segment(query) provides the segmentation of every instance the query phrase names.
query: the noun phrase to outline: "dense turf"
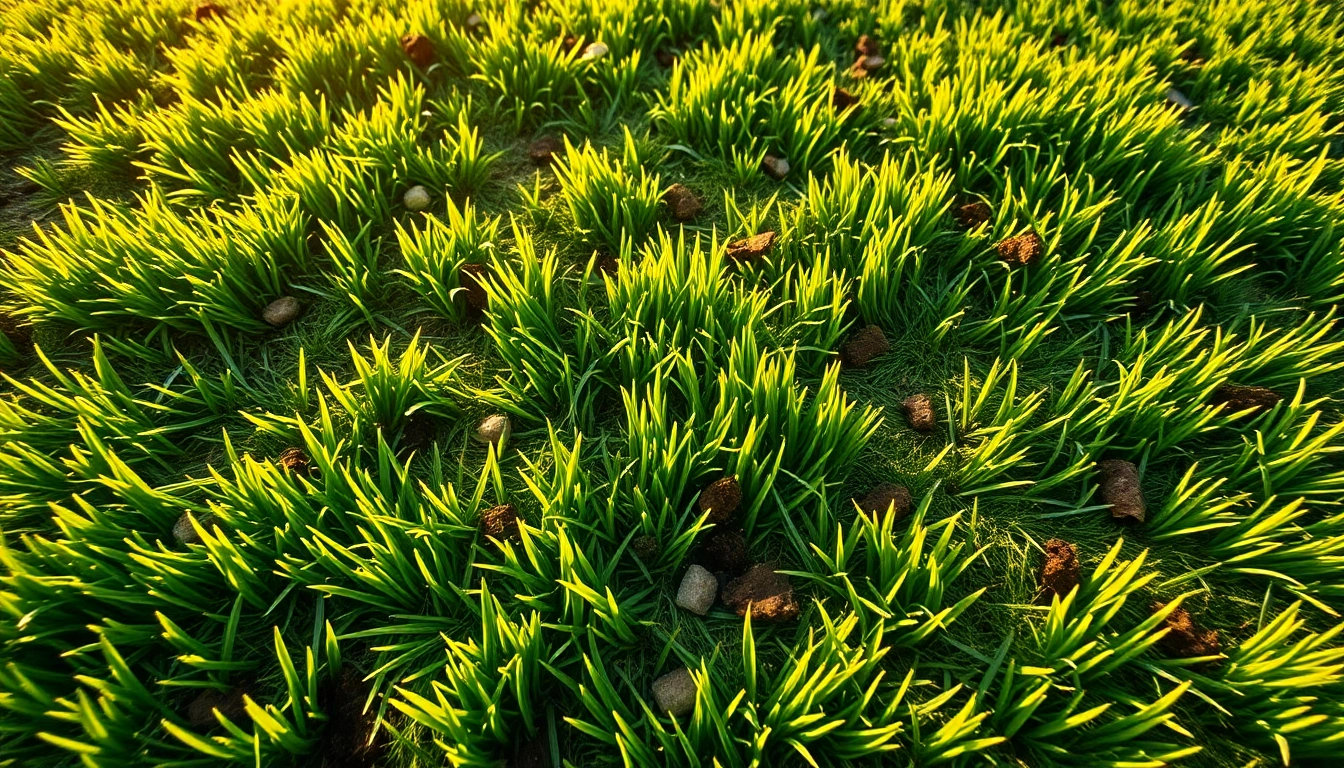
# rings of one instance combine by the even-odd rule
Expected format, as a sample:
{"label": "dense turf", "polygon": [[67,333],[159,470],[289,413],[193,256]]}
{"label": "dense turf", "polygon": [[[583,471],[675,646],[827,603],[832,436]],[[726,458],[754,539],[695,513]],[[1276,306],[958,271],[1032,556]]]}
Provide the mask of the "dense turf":
{"label": "dense turf", "polygon": [[[1331,0],[997,2],[822,0],[224,0],[9,0],[0,11],[0,363],[0,766],[991,765],[1231,766],[1328,763],[1344,749],[1344,419],[1344,339],[1334,309],[1344,298],[1344,18]],[[737,572],[759,562],[788,576],[797,602],[757,600],[746,619],[722,601],[702,617],[675,604],[691,563]],[[738,511],[724,518],[701,489],[731,475],[742,493]],[[922,392],[934,406],[934,429],[912,430],[902,404]],[[1137,469],[1147,520],[1126,520],[1125,481]],[[478,424],[494,413],[512,422],[496,451],[478,437]],[[689,679],[692,708],[674,717],[656,703]],[[296,298],[300,316],[271,327],[282,296]]]}

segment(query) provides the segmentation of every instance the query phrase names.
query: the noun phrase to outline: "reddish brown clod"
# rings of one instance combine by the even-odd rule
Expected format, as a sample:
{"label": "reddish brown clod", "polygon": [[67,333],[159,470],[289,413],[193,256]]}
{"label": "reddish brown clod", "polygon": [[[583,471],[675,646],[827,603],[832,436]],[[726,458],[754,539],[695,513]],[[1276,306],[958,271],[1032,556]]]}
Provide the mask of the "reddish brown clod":
{"label": "reddish brown clod", "polygon": [[194,17],[197,22],[203,22],[208,20],[224,18],[227,14],[226,9],[214,3],[208,2],[196,5],[194,12]]}
{"label": "reddish brown clod", "polygon": [[931,432],[936,426],[936,416],[932,400],[927,394],[919,393],[904,399],[903,408],[907,421],[913,429],[922,432]]}
{"label": "reddish brown clod", "polygon": [[856,44],[855,50],[859,57],[877,56],[881,54],[881,46],[879,42],[870,35],[865,34],[860,36]]}
{"label": "reddish brown clod", "polygon": [[873,488],[863,499],[856,502],[863,513],[875,519],[879,519],[890,510],[896,520],[901,520],[909,514],[913,507],[912,495],[906,486],[892,483],[881,483]]}
{"label": "reddish brown clod", "polygon": [[833,91],[832,104],[834,109],[838,111],[842,111],[859,103],[859,98],[844,88],[836,86]]}
{"label": "reddish brown clod", "polygon": [[318,688],[319,709],[328,717],[318,740],[322,768],[373,768],[378,765],[386,746],[386,730],[379,729],[375,736],[378,708],[376,699],[366,710],[365,705],[369,698],[369,686],[353,668],[347,666],[336,680],[328,679]]}
{"label": "reddish brown clod", "polygon": [[794,596],[791,584],[786,575],[778,573],[768,564],[755,565],[744,575],[729,582],[722,595],[723,603],[739,615],[745,615],[750,606],[753,621],[770,622],[793,620],[799,616],[799,605]]}
{"label": "reddish brown clod", "polygon": [[559,138],[552,136],[542,136],[531,143],[528,150],[531,161],[536,165],[541,166],[548,165],[553,162],[556,156],[564,151],[564,142]]}
{"label": "reddish brown clod", "polygon": [[682,222],[694,220],[701,212],[703,208],[701,201],[689,188],[682,184],[677,183],[669,187],[663,195],[662,200],[674,218]]}
{"label": "reddish brown clod", "polygon": [[988,204],[982,201],[975,201],[954,208],[953,213],[954,218],[961,227],[968,229],[973,229],[992,220],[992,210]]}
{"label": "reddish brown clod", "polygon": [[769,253],[774,243],[776,236],[775,231],[767,231],[744,239],[728,243],[726,247],[728,258],[736,260],[749,260],[762,257]]}
{"label": "reddish brown clod", "polygon": [[480,524],[481,531],[485,535],[502,541],[507,539],[516,540],[520,538],[518,523],[518,517],[512,504],[503,504],[491,508],[482,513]]}
{"label": "reddish brown clod", "polygon": [[1034,231],[1030,231],[1025,234],[1003,240],[996,245],[996,250],[1000,259],[1012,267],[1022,267],[1028,265],[1041,255],[1044,249],[1044,243],[1038,234]]}
{"label": "reddish brown clod", "polygon": [[891,347],[880,327],[870,324],[855,333],[843,347],[843,358],[848,365],[855,367],[863,367],[878,357],[890,351]]}
{"label": "reddish brown clod", "polygon": [[572,52],[578,44],[579,38],[571,34],[566,34],[562,39],[562,47],[565,52],[568,53]]}
{"label": "reddish brown clod", "polygon": [[468,309],[475,312],[485,312],[489,306],[488,294],[485,289],[485,285],[489,278],[491,271],[489,265],[481,263],[463,263],[459,271],[459,284],[464,289],[463,293]]}
{"label": "reddish brown clod", "polygon": [[436,58],[436,52],[432,41],[424,35],[418,34],[407,34],[400,38],[400,45],[407,57],[418,67],[423,69],[433,64]]}
{"label": "reddish brown clod", "polygon": [[1054,596],[1064,599],[1079,583],[1080,575],[1080,565],[1074,548],[1071,544],[1060,539],[1050,539],[1045,544],[1046,557],[1040,577],[1041,593],[1039,603],[1049,604]]}
{"label": "reddish brown clod", "polygon": [[234,724],[242,726],[246,724],[247,718],[244,697],[248,693],[247,686],[241,686],[225,691],[221,691],[212,688],[203,690],[193,699],[188,708],[187,720],[194,730],[206,731],[219,726],[219,721],[215,713],[216,710]]}
{"label": "reddish brown clod", "polygon": [[298,447],[291,447],[286,449],[279,455],[278,462],[281,467],[287,471],[296,474],[308,474],[310,470],[311,464],[310,460],[304,450]]}
{"label": "reddish brown clod", "polygon": [[[1158,642],[1169,655],[1179,658],[1190,658],[1216,655],[1220,653],[1220,642],[1217,630],[1206,630],[1195,624],[1188,611],[1182,607],[1177,607],[1165,619],[1164,626],[1170,631]],[[1156,601],[1152,606],[1152,612],[1156,613],[1166,608],[1166,603]]]}
{"label": "reddish brown clod", "polygon": [[1224,384],[1215,391],[1209,401],[1214,405],[1223,405],[1225,414],[1249,410],[1259,413],[1272,409],[1282,398],[1278,393],[1265,387]]}
{"label": "reddish brown clod", "polygon": [[742,531],[716,530],[705,542],[701,550],[705,567],[715,572],[741,573],[750,563],[746,541]]}
{"label": "reddish brown clod", "polygon": [[788,174],[791,168],[788,159],[772,155],[766,155],[762,161],[762,170],[773,179],[780,180],[784,179]]}
{"label": "reddish brown clod", "polygon": [[1113,518],[1144,522],[1146,518],[1146,507],[1139,480],[1138,469],[1132,462],[1112,459],[1099,462],[1101,502],[1109,507]]}
{"label": "reddish brown clod", "polygon": [[708,513],[707,522],[719,525],[727,522],[737,510],[742,500],[742,493],[736,477],[728,476],[715,481],[709,485],[702,491],[698,501],[698,507],[702,513]]}

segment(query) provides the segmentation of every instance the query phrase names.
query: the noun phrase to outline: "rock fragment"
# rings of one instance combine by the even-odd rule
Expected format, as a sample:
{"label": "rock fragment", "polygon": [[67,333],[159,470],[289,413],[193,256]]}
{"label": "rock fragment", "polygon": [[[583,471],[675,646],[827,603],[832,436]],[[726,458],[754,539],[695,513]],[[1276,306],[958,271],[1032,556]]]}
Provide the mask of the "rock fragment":
{"label": "rock fragment", "polygon": [[556,155],[564,151],[564,142],[559,138],[552,136],[542,136],[533,141],[530,145],[528,150],[530,159],[533,164],[540,166],[548,165],[554,161]]}
{"label": "rock fragment", "polygon": [[736,477],[728,476],[715,481],[709,485],[701,492],[698,502],[698,507],[702,513],[708,513],[707,522],[719,525],[727,522],[738,509],[742,500],[742,493]]}
{"label": "rock fragment", "polygon": [[983,224],[989,223],[992,218],[992,211],[988,204],[982,201],[975,201],[954,208],[953,215],[958,225],[966,229],[973,229]]}
{"label": "rock fragment", "polygon": [[767,154],[762,161],[762,170],[770,177],[777,180],[782,180],[787,176],[791,168],[788,159]]}
{"label": "rock fragment", "polygon": [[681,581],[675,601],[677,606],[683,609],[702,616],[706,614],[712,606],[718,591],[718,582],[714,575],[702,566],[692,564],[687,570]]}
{"label": "rock fragment", "polygon": [[1210,403],[1214,405],[1225,405],[1224,413],[1232,413],[1251,410],[1257,413],[1262,413],[1271,409],[1283,399],[1277,392],[1268,388],[1257,386],[1242,386],[1230,384],[1223,384],[1211,396]]}
{"label": "rock fragment", "polygon": [[1137,466],[1125,460],[1110,459],[1099,462],[1101,502],[1109,507],[1113,518],[1132,520],[1142,523],[1146,518],[1146,507],[1140,484]]}
{"label": "rock fragment", "polygon": [[1000,259],[1012,267],[1023,267],[1030,264],[1043,253],[1044,243],[1038,234],[1033,230],[1018,236],[1005,239],[996,245],[996,251]]}
{"label": "rock fragment", "polygon": [[311,463],[310,459],[303,449],[298,447],[291,447],[286,449],[278,456],[278,463],[284,470],[297,475],[308,475],[311,470]]}
{"label": "rock fragment", "polygon": [[512,504],[502,504],[488,509],[481,515],[480,528],[484,535],[502,541],[507,539],[518,540],[520,536],[516,510]]}
{"label": "rock fragment", "polygon": [[290,296],[284,296],[273,301],[264,308],[262,314],[263,321],[272,326],[278,328],[286,326],[298,317],[302,310],[302,306],[297,298]]}
{"label": "rock fragment", "polygon": [[507,441],[511,434],[511,421],[508,416],[501,414],[496,414],[487,417],[478,424],[477,435],[478,441],[484,444],[488,444],[498,448]]}
{"label": "rock fragment", "polygon": [[913,509],[913,501],[912,494],[906,486],[894,483],[884,482],[872,488],[863,499],[856,502],[863,513],[875,519],[886,514],[890,510],[896,520],[904,519]]}
{"label": "rock fragment", "polygon": [[1054,596],[1064,599],[1079,583],[1080,575],[1080,566],[1074,547],[1068,542],[1056,538],[1048,540],[1045,544],[1046,557],[1039,580],[1041,589],[1040,602],[1048,605]]}
{"label": "rock fragment", "polygon": [[918,393],[906,398],[903,403],[903,409],[907,420],[911,427],[917,431],[924,432],[930,432],[936,428],[936,416],[933,403],[929,395]]}
{"label": "rock fragment", "polygon": [[697,692],[697,688],[689,670],[685,668],[680,668],[670,673],[666,674],[654,681],[652,688],[657,714],[670,713],[673,717],[689,714],[694,708]]}
{"label": "rock fragment", "polygon": [[747,238],[731,242],[726,246],[728,258],[736,260],[745,261],[762,257],[769,253],[774,243],[776,236],[775,231],[766,231]]}
{"label": "rock fragment", "polygon": [[698,196],[691,190],[683,184],[677,183],[667,189],[662,196],[662,200],[674,218],[684,222],[693,220],[702,212],[703,206]]}
{"label": "rock fragment", "polygon": [[880,327],[870,324],[853,334],[850,339],[843,347],[843,355],[845,362],[854,367],[864,367],[878,357],[890,351],[891,347]]}
{"label": "rock fragment", "polygon": [[792,585],[786,575],[776,572],[769,564],[757,564],[740,577],[730,581],[723,593],[723,603],[743,617],[750,607],[753,621],[768,622],[778,622],[796,619],[800,611],[799,605],[794,596]]}
{"label": "rock fragment", "polygon": [[431,197],[427,188],[421,185],[416,185],[407,190],[403,197],[403,202],[406,208],[413,212],[423,211],[429,207],[431,202]]}

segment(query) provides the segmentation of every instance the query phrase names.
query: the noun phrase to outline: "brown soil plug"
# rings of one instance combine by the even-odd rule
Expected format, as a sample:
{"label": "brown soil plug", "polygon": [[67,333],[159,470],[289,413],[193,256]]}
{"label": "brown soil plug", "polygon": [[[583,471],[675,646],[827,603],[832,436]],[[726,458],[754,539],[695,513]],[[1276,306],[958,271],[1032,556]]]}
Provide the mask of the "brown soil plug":
{"label": "brown soil plug", "polygon": [[1135,464],[1127,461],[1111,459],[1099,462],[1101,501],[1109,507],[1113,518],[1133,520],[1142,523],[1146,518],[1146,507],[1139,480],[1138,470]]}
{"label": "brown soil plug", "polygon": [[773,231],[766,231],[747,238],[727,243],[727,255],[730,259],[742,261],[763,257],[771,251],[777,234]]}
{"label": "brown soil plug", "polygon": [[1060,539],[1050,539],[1045,544],[1046,557],[1040,577],[1041,594],[1038,602],[1048,605],[1053,597],[1065,598],[1080,582],[1080,566],[1074,546]]}
{"label": "brown soil plug", "polygon": [[723,530],[714,532],[703,545],[702,552],[706,567],[711,571],[720,572],[741,573],[750,563],[745,537],[741,531],[731,531]]}
{"label": "brown soil plug", "polygon": [[752,567],[746,574],[729,582],[722,596],[723,603],[739,615],[745,615],[749,606],[754,621],[772,622],[792,620],[798,617],[800,610],[787,575],[777,573],[769,564],[759,564]]}
{"label": "brown soil plug", "polygon": [[1003,240],[996,245],[996,250],[999,257],[1011,267],[1022,267],[1028,265],[1041,255],[1044,249],[1044,243],[1038,234],[1034,231],[1030,231],[1025,234]]}
{"label": "brown soil plug", "polygon": [[863,499],[857,501],[859,507],[862,512],[875,519],[891,510],[897,521],[901,520],[909,514],[913,507],[913,499],[908,487],[892,483],[881,483],[873,488]]}
{"label": "brown soil plug", "polygon": [[432,41],[424,35],[418,34],[407,34],[400,38],[400,45],[407,57],[419,68],[423,69],[433,64],[436,58],[436,52]]}
{"label": "brown soil plug", "polygon": [[880,327],[870,324],[853,334],[850,339],[843,347],[843,355],[845,362],[854,367],[863,367],[876,358],[890,351],[891,347]]}
{"label": "brown soil plug", "polygon": [[1251,409],[1257,413],[1262,413],[1273,408],[1282,398],[1278,393],[1265,387],[1224,384],[1215,391],[1209,401],[1214,405],[1224,404],[1224,413],[1233,413]]}
{"label": "brown soil plug", "polygon": [[[1218,655],[1220,651],[1220,642],[1217,630],[1206,630],[1195,624],[1188,611],[1183,607],[1178,607],[1167,616],[1164,626],[1170,631],[1158,642],[1169,655],[1179,658],[1187,658]],[[1155,602],[1151,609],[1155,613],[1164,609],[1167,603]]]}
{"label": "brown soil plug", "polygon": [[684,222],[693,220],[700,214],[703,208],[701,201],[689,188],[677,182],[667,189],[662,196],[662,200],[674,218]]}
{"label": "brown soil plug", "polygon": [[531,162],[539,166],[550,165],[554,160],[556,155],[564,151],[564,142],[559,138],[552,136],[542,136],[533,141],[530,145],[528,151]]}
{"label": "brown soil plug", "polygon": [[520,538],[517,513],[512,504],[503,504],[491,508],[482,513],[479,527],[484,535],[503,541],[507,539],[516,540]]}
{"label": "brown soil plug", "polygon": [[459,284],[464,289],[463,293],[468,309],[475,312],[485,312],[489,306],[488,295],[484,286],[490,274],[490,266],[483,263],[464,263],[459,269]]}
{"label": "brown soil plug", "polygon": [[727,522],[738,509],[742,500],[742,493],[736,477],[728,476],[715,481],[709,485],[701,492],[698,502],[698,507],[702,513],[708,513],[707,522],[719,525]]}
{"label": "brown soil plug", "polygon": [[955,207],[952,214],[958,225],[966,229],[973,229],[983,224],[990,222],[992,218],[992,211],[989,205],[982,201],[975,201]]}
{"label": "brown soil plug", "polygon": [[933,403],[929,395],[918,393],[906,398],[903,403],[903,407],[906,418],[911,427],[917,431],[924,432],[932,432],[936,426],[936,416]]}

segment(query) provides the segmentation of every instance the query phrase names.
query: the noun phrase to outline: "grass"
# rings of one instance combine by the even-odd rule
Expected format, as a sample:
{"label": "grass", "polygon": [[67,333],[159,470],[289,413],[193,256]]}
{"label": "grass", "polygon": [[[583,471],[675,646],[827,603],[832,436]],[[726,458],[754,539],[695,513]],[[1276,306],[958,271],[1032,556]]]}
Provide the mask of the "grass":
{"label": "grass", "polygon": [[[762,0],[481,0],[227,0],[213,16],[186,0],[13,0],[0,16],[0,766],[431,766],[748,765],[1251,766],[1328,764],[1344,745],[1344,416],[1344,340],[1336,314],[1344,295],[1344,24],[1329,1],[893,2]],[[680,577],[722,527],[741,530],[749,557],[789,576],[800,608],[791,622],[715,607],[703,618],[675,606]],[[1108,514],[1098,463],[1116,458],[1137,465],[1148,519],[1125,526]],[[1041,599],[1046,541],[1070,541],[1081,565],[1076,589]],[[731,475],[744,498],[730,525],[698,507],[701,489]],[[881,482],[909,488],[909,514],[864,516],[854,503]],[[658,711],[653,681],[683,668],[695,687],[689,713]],[[864,368],[841,359],[851,337],[871,323],[892,347]],[[1212,653],[1181,653],[1174,627],[1186,613],[1220,642]],[[1268,388],[1280,399],[1264,409],[1223,404],[1227,384]],[[704,211],[679,222],[660,200],[674,183],[694,191]],[[911,430],[901,407],[921,392],[938,411],[933,432]],[[729,258],[727,243],[773,231],[773,249],[752,261]],[[997,244],[1036,234],[1040,252],[1024,267],[1007,264]],[[477,424],[492,413],[511,417],[512,434],[496,446],[477,439]],[[303,314],[276,329],[262,315],[282,295],[299,299]],[[882,44],[880,66],[854,68],[861,34]],[[414,63],[399,42],[412,33],[428,39],[434,60]],[[530,144],[556,139],[553,163],[534,164]],[[764,172],[766,154],[789,160],[782,180]],[[426,188],[428,209],[409,211],[404,194]],[[970,202],[987,204],[988,220],[964,220]],[[506,504],[518,529],[490,527]]]}

